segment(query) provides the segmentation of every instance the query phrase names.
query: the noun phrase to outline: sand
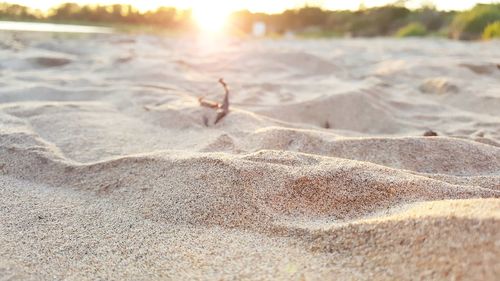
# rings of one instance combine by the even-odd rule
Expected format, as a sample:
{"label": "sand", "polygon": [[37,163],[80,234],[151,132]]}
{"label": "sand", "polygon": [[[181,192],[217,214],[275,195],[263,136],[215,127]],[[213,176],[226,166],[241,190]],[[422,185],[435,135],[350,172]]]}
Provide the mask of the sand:
{"label": "sand", "polygon": [[[3,32],[0,39],[0,280],[497,280],[500,273],[500,79],[499,41],[470,43],[433,39],[256,40],[212,38],[161,38],[152,36],[12,34]],[[223,90],[217,81],[222,76],[230,86],[231,113],[214,126],[215,110],[199,106],[198,97],[222,102]],[[423,137],[429,129],[437,133],[438,137]]]}

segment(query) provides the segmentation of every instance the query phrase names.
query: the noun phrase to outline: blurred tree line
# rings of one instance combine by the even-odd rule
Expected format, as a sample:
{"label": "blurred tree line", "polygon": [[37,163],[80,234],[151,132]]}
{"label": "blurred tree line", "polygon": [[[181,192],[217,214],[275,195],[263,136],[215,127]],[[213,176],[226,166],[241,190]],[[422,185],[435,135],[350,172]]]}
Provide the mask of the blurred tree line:
{"label": "blurred tree line", "polygon": [[[356,11],[333,11],[308,6],[298,9],[285,11],[279,14],[252,13],[248,11],[241,11],[233,13],[230,18],[231,26],[240,32],[250,33],[255,22],[265,22],[269,32],[275,34],[284,34],[289,32],[321,36],[333,35],[338,36],[411,36],[440,35],[447,36],[458,39],[480,39],[487,26],[491,30],[500,19],[500,4],[478,4],[471,10],[460,12],[451,12],[439,11],[429,2],[417,10],[406,9],[404,0],[399,0],[394,3],[382,7],[366,8],[362,6]],[[154,11],[141,12],[130,5],[80,5],[72,3],[63,4],[53,8],[45,13],[15,4],[5,4],[0,4],[0,20],[31,20],[61,22],[72,22],[110,24],[150,25],[170,29],[193,28],[190,11],[179,10],[174,8],[162,7]]]}
{"label": "blurred tree line", "polygon": [[298,10],[288,10],[280,14],[271,15],[259,14],[253,14],[246,11],[235,13],[233,16],[233,21],[241,30],[250,31],[252,27],[252,23],[256,21],[263,21],[277,33],[282,33],[288,31],[294,31],[327,32],[331,34],[359,36],[387,36],[392,35],[399,29],[412,22],[419,22],[423,24],[429,32],[438,32],[447,27],[455,14],[451,12],[441,12],[432,7],[427,7],[416,10],[410,10],[403,6],[394,5],[385,6],[367,9],[361,9],[357,11],[329,11],[316,7],[305,7]]}
{"label": "blurred tree line", "polygon": [[0,3],[0,20],[48,21],[52,22],[77,23],[112,24],[120,24],[155,25],[173,29],[182,27],[191,23],[191,19],[190,11],[179,10],[171,7],[161,7],[153,11],[141,12],[131,5],[123,5],[119,4],[109,5],[81,5],[73,3],[66,3],[52,8],[46,12],[31,9],[27,7],[15,4]]}
{"label": "blurred tree line", "polygon": [[27,7],[16,4],[0,3],[0,20],[36,20],[42,18],[42,13],[38,10],[34,10]]}

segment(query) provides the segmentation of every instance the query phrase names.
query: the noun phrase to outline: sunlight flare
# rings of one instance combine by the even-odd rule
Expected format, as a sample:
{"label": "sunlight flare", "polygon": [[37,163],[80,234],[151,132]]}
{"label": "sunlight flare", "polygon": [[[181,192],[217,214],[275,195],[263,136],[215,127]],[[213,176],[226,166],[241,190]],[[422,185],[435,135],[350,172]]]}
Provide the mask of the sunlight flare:
{"label": "sunlight flare", "polygon": [[206,32],[215,33],[222,32],[227,25],[228,20],[231,10],[227,8],[222,7],[219,5],[213,5],[208,4],[198,5],[193,8],[193,17],[200,29]]}

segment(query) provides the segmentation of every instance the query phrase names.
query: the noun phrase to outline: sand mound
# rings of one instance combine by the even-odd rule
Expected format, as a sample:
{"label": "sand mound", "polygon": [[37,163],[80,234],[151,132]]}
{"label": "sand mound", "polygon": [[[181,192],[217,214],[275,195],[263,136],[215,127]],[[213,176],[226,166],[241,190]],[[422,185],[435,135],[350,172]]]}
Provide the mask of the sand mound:
{"label": "sand mound", "polygon": [[[334,219],[350,219],[359,217],[403,203],[426,200],[490,197],[500,197],[500,192],[477,186],[457,186],[368,163],[329,157],[323,157],[287,152],[265,151],[230,159],[222,154],[185,154],[177,152],[122,158],[85,165],[76,165],[46,154],[52,151],[48,148],[33,152],[9,147],[2,155],[6,162],[3,166],[4,173],[21,179],[44,183],[48,185],[90,190],[98,194],[128,193],[144,192],[140,198],[134,198],[132,204],[138,204],[146,211],[169,220],[173,219],[179,223],[266,228],[272,220],[280,216],[328,216]],[[22,163],[41,163],[27,166]]]}
{"label": "sand mound", "polygon": [[459,139],[444,138],[440,137],[431,139],[422,137],[404,138],[339,138],[330,134],[321,134],[316,132],[274,128],[269,128],[255,132],[250,137],[251,149],[255,150],[264,149],[289,150],[369,162],[394,168],[424,173],[434,173],[456,175],[477,175],[484,174],[495,175],[500,167],[500,155],[497,147]]}
{"label": "sand mound", "polygon": [[[354,256],[359,257],[370,256],[370,252],[383,251],[387,258],[383,260],[372,258],[364,258],[356,259],[350,267],[361,268],[360,273],[378,278],[416,279],[452,279],[457,278],[472,280],[479,277],[483,279],[494,279],[500,272],[496,259],[500,253],[497,245],[493,241],[498,238],[500,206],[497,200],[469,200],[467,201],[448,201],[421,203],[409,206],[402,212],[382,218],[361,220],[351,224],[333,227],[327,230],[319,230],[310,232],[311,250],[316,251],[334,253],[339,256]],[[373,274],[374,269],[388,267],[391,271],[378,272]],[[490,269],[486,271],[480,270],[473,264],[479,264]],[[485,227],[478,231],[478,224],[485,224]],[[461,210],[460,214],[454,212],[457,208]],[[428,271],[421,271],[425,267]],[[392,233],[388,238],[387,233]]]}
{"label": "sand mound", "polygon": [[312,124],[316,126],[330,129],[349,130],[366,133],[374,133],[385,134],[396,133],[399,128],[403,127],[400,121],[392,116],[386,105],[378,99],[378,94],[374,91],[367,90],[365,91],[344,93],[326,97],[317,98],[313,100],[282,106],[279,111],[273,110],[259,111],[259,113],[286,121],[298,123]]}
{"label": "sand mound", "polygon": [[477,74],[483,75],[494,74],[498,72],[498,68],[497,65],[493,64],[474,64],[462,63],[464,64],[460,64],[460,66],[464,67]]}
{"label": "sand mound", "polygon": [[[22,36],[22,51],[11,47],[0,50],[1,83],[0,96],[0,210],[0,277],[28,280],[66,279],[71,280],[227,280],[288,280],[469,279],[494,280],[500,271],[496,263],[500,256],[498,245],[500,181],[500,117],[494,105],[500,104],[497,75],[488,69],[497,56],[496,46],[443,41],[419,41],[419,48],[412,48],[405,40],[219,41],[214,45],[199,40],[117,35],[59,40],[47,36]],[[223,92],[216,80],[223,76],[231,88],[230,113],[215,125],[216,110],[199,106],[198,96],[221,102]],[[426,130],[438,131],[438,137],[423,137]],[[449,57],[442,57],[442,49],[449,51]]]}
{"label": "sand mound", "polygon": [[447,79],[445,78],[432,78],[427,80],[421,85],[419,89],[424,93],[437,94],[454,93],[459,91],[459,88]]}

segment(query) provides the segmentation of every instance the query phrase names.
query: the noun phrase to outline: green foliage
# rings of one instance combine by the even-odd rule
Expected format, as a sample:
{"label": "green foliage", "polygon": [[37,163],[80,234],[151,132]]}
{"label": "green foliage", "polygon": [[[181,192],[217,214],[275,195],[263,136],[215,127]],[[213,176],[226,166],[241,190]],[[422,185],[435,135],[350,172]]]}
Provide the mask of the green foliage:
{"label": "green foliage", "polygon": [[300,38],[307,39],[312,39],[331,38],[338,38],[342,36],[343,35],[333,31],[325,31],[319,30],[315,31],[313,30],[309,30],[307,31],[301,32],[296,35]]}
{"label": "green foliage", "polygon": [[0,20],[14,20],[18,19],[29,20],[35,20],[41,17],[41,12],[30,9],[27,7],[16,4],[14,4],[0,3]]}
{"label": "green foliage", "polygon": [[425,7],[420,9],[412,11],[412,12],[407,19],[409,23],[417,22],[423,24],[429,32],[438,32],[449,25],[453,18],[456,12],[445,12],[436,10],[434,7]]}
{"label": "green foliage", "polygon": [[49,15],[46,19],[53,21],[62,21],[66,22],[77,21],[89,21],[95,23],[121,23],[155,25],[167,27],[178,27],[178,24],[185,18],[179,17],[180,12],[174,8],[161,7],[154,11],[149,11],[145,13],[141,13],[137,9],[130,5],[122,5],[118,4],[110,5],[86,5],[82,6],[72,3],[67,3],[58,6],[50,10]]}
{"label": "green foliage", "polygon": [[118,25],[126,28],[127,25],[138,27],[140,29],[149,30],[149,25],[152,29],[161,28],[165,28],[173,30],[179,30],[190,26],[191,22],[190,11],[183,11],[172,8],[161,7],[154,11],[141,12],[132,6],[116,4],[112,5],[81,5],[73,3],[67,3],[54,7],[44,14],[40,11],[31,9],[20,5],[14,4],[0,3],[0,20],[13,20],[36,21],[58,22],[80,24],[107,25],[114,26]]}
{"label": "green foliage", "polygon": [[397,37],[419,37],[427,35],[427,28],[421,23],[415,22],[409,24],[404,27],[400,28],[396,34]]}
{"label": "green foliage", "polygon": [[451,25],[451,36],[456,39],[466,39],[464,40],[478,39],[480,38],[484,30],[489,24],[500,20],[500,4],[478,4],[472,9],[458,14],[454,19]]}
{"label": "green foliage", "polygon": [[411,13],[408,9],[404,7],[389,5],[391,6],[386,6],[377,8],[369,9],[365,11],[358,17],[353,20],[352,33],[356,36],[371,36],[390,35],[400,26],[404,24],[406,17]]}
{"label": "green foliage", "polygon": [[485,29],[482,36],[483,38],[488,40],[489,39],[500,38],[500,21],[496,21],[496,22],[489,24]]}

